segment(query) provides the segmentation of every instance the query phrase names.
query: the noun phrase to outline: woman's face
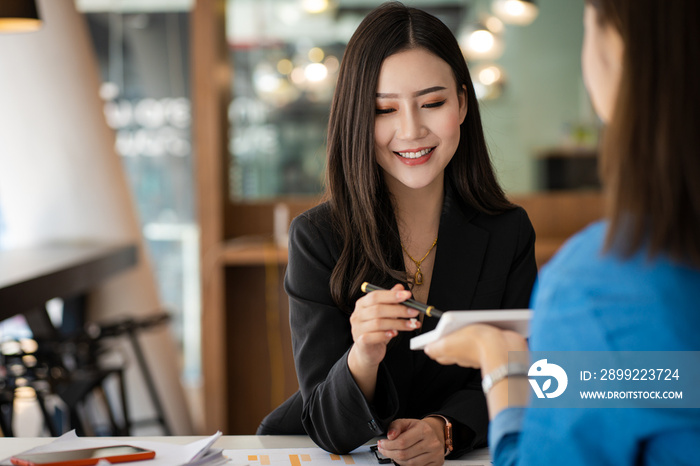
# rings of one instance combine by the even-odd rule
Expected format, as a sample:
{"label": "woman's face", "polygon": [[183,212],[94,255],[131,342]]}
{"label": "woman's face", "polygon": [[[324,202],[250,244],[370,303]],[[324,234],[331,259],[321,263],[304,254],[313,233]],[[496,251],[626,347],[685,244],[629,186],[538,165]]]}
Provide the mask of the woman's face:
{"label": "woman's face", "polygon": [[615,103],[622,70],[623,42],[619,34],[615,28],[607,24],[601,25],[598,20],[597,12],[593,6],[586,4],[584,14],[584,39],[582,53],[582,66],[584,82],[596,112],[603,122],[608,122],[612,115]]}
{"label": "woman's face", "polygon": [[383,169],[386,181],[390,188],[398,183],[413,189],[421,189],[437,183],[442,184],[444,170],[456,151],[460,138],[460,126],[467,114],[466,89],[458,93],[454,76],[450,67],[446,62],[424,49],[417,48],[400,52],[385,58],[380,71],[376,96],[375,139],[375,150],[377,162]]}

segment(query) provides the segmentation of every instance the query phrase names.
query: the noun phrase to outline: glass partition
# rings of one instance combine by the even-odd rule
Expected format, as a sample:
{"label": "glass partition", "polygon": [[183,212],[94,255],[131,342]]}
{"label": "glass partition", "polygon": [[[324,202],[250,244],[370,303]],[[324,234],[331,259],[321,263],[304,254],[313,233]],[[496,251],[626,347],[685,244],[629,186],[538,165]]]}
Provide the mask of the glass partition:
{"label": "glass partition", "polygon": [[161,301],[171,315],[174,336],[180,345],[184,380],[195,386],[200,380],[200,337],[199,232],[195,217],[194,198],[194,162],[191,145],[191,132],[189,18],[192,1],[182,0],[169,1],[107,2],[96,0],[80,0],[75,4],[85,15],[103,81],[100,92],[108,125],[115,131],[116,149],[121,157],[139,214],[143,233],[158,283]]}

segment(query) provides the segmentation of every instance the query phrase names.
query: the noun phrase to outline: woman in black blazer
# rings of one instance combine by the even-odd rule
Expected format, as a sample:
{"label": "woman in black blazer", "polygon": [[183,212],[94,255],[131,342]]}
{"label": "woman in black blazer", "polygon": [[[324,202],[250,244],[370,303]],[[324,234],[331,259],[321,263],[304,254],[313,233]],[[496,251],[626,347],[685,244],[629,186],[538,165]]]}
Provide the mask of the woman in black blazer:
{"label": "woman in black blazer", "polygon": [[[411,296],[443,310],[527,308],[536,273],[533,229],[525,211],[508,202],[495,178],[481,128],[478,105],[464,58],[453,35],[443,23],[425,12],[392,1],[372,11],[357,29],[345,51],[330,115],[328,141],[328,188],[325,202],[294,219],[290,230],[289,263],[284,285],[289,297],[293,348],[300,391],[265,419],[257,433],[307,433],[320,447],[344,454],[376,436],[386,435],[385,447],[394,460],[403,464],[442,464],[447,453],[456,456],[486,443],[488,417],[478,371],[442,366],[409,349],[409,338],[435,327],[435,319],[425,319],[399,303]],[[359,287],[366,281],[388,289],[363,295]]]}

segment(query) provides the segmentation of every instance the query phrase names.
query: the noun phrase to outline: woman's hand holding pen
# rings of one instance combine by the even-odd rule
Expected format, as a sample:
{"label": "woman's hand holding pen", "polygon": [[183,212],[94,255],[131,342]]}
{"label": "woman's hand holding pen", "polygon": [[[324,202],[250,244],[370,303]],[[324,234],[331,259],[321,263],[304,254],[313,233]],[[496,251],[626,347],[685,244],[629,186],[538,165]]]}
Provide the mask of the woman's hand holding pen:
{"label": "woman's hand holding pen", "polygon": [[445,445],[444,440],[443,421],[437,418],[426,418],[421,420],[417,419],[397,419],[390,424],[387,435],[387,439],[378,441],[379,451],[385,456],[392,459],[396,463],[402,466],[425,465],[442,465],[444,461]]}
{"label": "woman's hand holding pen", "polygon": [[377,368],[385,356],[388,342],[397,335],[399,331],[412,331],[420,326],[420,322],[414,319],[420,312],[399,304],[411,297],[411,292],[404,289],[402,285],[398,284],[390,290],[381,290],[371,292],[357,300],[354,310],[350,318],[354,343],[348,356],[348,365],[353,376],[368,400],[372,401],[376,382]]}
{"label": "woman's hand holding pen", "polygon": [[390,290],[374,291],[357,300],[354,311],[350,318],[352,329],[352,335],[360,362],[368,366],[376,366],[383,360],[388,342],[397,335],[399,331],[409,331],[417,329],[421,322],[408,320],[414,318],[420,313],[416,310],[410,309],[400,304],[411,296],[411,292],[403,289],[403,285],[397,284]]}

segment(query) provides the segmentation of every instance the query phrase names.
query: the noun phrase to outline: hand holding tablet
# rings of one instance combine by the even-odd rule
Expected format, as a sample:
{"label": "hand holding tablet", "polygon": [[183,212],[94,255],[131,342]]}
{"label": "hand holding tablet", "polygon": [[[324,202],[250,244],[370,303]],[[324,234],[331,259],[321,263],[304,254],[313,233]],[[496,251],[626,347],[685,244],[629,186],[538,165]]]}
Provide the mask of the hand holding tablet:
{"label": "hand holding tablet", "polygon": [[465,326],[476,323],[489,324],[502,329],[515,331],[527,338],[529,335],[529,323],[531,319],[533,310],[527,309],[510,309],[508,310],[486,310],[452,311],[444,312],[435,329],[415,337],[410,340],[410,348],[413,350],[419,350],[424,348],[428,344],[438,340],[443,337]]}

